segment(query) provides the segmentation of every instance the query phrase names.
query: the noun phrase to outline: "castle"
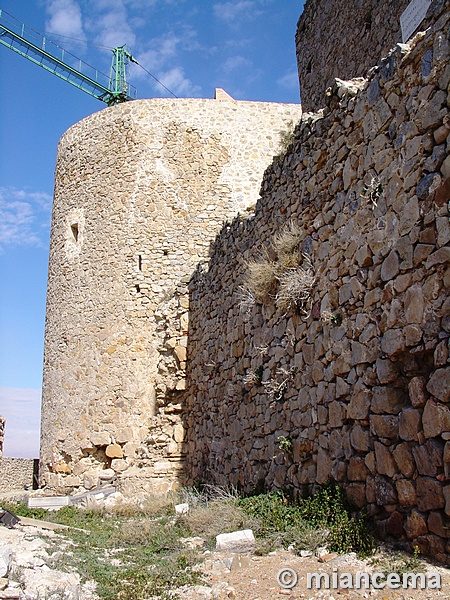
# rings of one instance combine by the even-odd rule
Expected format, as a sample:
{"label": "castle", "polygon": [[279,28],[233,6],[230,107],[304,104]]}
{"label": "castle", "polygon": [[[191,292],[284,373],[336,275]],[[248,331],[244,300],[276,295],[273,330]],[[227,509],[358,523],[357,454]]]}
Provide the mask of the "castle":
{"label": "castle", "polygon": [[[262,488],[312,489],[331,480],[343,485],[354,504],[369,511],[382,535],[391,536],[445,562],[450,554],[448,519],[450,515],[450,377],[448,341],[450,336],[449,115],[449,1],[434,0],[411,42],[399,45],[399,16],[408,3],[363,1],[357,3],[308,0],[298,25],[297,50],[303,105],[314,112],[302,114],[300,106],[235,101],[219,89],[214,100],[142,100],[106,109],[74,125],[61,139],[58,151],[52,224],[45,346],[41,459],[41,481],[55,490],[94,487],[100,478],[114,478],[124,494],[161,491],[196,481],[236,485],[246,491]],[[264,298],[247,284],[251,264],[276,269],[272,290]],[[291,275],[294,288],[306,272],[311,283],[301,302],[281,303],[283,274]],[[281,271],[280,238],[290,232],[296,236],[298,262]],[[289,129],[289,122],[298,123],[288,147],[280,151],[280,133]],[[352,47],[348,73],[342,55]],[[350,13],[356,29],[346,30]],[[330,32],[332,8],[336,30]]]}

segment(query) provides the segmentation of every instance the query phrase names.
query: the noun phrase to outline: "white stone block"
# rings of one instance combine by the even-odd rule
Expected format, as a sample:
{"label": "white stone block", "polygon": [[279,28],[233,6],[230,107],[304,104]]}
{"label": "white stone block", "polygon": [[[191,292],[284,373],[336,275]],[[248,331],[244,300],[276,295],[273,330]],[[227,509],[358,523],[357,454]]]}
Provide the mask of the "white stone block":
{"label": "white stone block", "polygon": [[219,534],[216,538],[216,551],[243,552],[251,550],[255,543],[255,539],[252,530],[243,530],[230,533]]}
{"label": "white stone block", "polygon": [[9,567],[11,562],[12,550],[9,546],[0,546],[0,577],[3,577],[7,575]]}
{"label": "white stone block", "polygon": [[176,514],[185,514],[189,512],[189,504],[187,503],[182,503],[174,506]]}

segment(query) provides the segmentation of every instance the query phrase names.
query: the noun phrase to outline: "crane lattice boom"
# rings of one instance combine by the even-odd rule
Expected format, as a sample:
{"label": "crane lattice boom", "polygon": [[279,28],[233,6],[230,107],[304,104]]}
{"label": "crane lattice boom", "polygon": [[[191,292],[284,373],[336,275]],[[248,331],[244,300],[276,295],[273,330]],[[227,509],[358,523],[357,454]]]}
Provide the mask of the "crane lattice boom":
{"label": "crane lattice boom", "polygon": [[[55,44],[45,37],[18,21],[0,8],[0,43],[57,76],[110,106],[122,102],[135,99],[137,95],[135,88],[127,83],[126,76],[126,67],[129,61],[136,62],[123,46],[114,48],[110,76],[104,74]],[[47,51],[50,45],[52,52]]]}

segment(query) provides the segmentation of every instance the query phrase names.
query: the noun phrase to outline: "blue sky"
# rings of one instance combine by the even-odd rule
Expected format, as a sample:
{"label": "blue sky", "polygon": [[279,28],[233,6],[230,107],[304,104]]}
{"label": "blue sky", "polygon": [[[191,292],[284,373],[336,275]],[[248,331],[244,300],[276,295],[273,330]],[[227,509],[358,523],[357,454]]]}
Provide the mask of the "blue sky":
{"label": "blue sky", "polygon": [[[178,97],[212,98],[216,87],[224,88],[235,99],[299,103],[299,90],[295,56],[295,26],[303,8],[302,0],[1,0],[0,8],[105,73],[109,73],[112,47],[127,44],[139,62]],[[46,282],[54,167],[58,140],[71,125],[90,114],[102,109],[105,105],[1,45],[0,47],[0,412],[7,420],[4,454],[8,456],[38,457]],[[137,87],[139,99],[171,95],[141,68],[133,66],[129,80]]]}

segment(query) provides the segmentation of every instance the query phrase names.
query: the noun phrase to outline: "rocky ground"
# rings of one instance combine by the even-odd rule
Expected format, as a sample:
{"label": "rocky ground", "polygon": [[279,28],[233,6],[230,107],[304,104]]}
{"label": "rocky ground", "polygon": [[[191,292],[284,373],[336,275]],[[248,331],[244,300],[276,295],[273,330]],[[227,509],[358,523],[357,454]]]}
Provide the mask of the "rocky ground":
{"label": "rocky ground", "polygon": [[[432,573],[439,573],[441,580],[441,589],[401,589],[360,590],[334,589],[332,580],[330,589],[307,588],[307,573],[338,573],[341,578],[343,573],[371,572],[378,571],[388,573],[384,567],[369,565],[367,561],[361,561],[353,554],[341,556],[331,555],[298,557],[287,551],[281,551],[262,557],[246,554],[206,552],[202,555],[203,561],[200,568],[204,575],[204,585],[179,589],[178,593],[181,600],[219,600],[229,598],[241,600],[271,600],[285,597],[291,599],[358,600],[364,598],[379,600],[444,600],[450,597],[450,573],[448,569],[423,562],[418,572],[425,572],[429,578]],[[81,583],[80,573],[64,573],[52,568],[53,561],[66,552],[70,552],[70,543],[61,533],[36,527],[17,525],[12,529],[0,528],[0,599],[33,600],[97,600],[94,582]],[[282,569],[293,569],[298,577],[298,583],[292,590],[281,587],[277,580]],[[289,572],[284,575],[287,586]]]}

